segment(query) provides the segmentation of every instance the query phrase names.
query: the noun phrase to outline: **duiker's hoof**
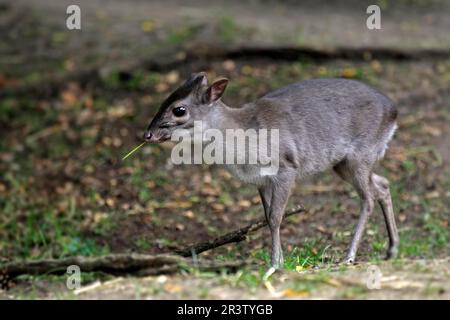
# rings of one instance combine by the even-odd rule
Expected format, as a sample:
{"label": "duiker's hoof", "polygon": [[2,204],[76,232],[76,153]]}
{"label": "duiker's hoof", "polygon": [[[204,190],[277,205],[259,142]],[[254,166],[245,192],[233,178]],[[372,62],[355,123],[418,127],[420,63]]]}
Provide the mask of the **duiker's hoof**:
{"label": "duiker's hoof", "polygon": [[343,263],[346,265],[354,265],[355,263],[355,258],[354,258],[348,257],[350,258],[346,258]]}
{"label": "duiker's hoof", "polygon": [[274,267],[270,267],[266,272],[263,277],[263,280],[264,282],[268,280],[278,269]]}
{"label": "duiker's hoof", "polygon": [[389,249],[386,255],[386,260],[388,260],[397,258],[398,254],[398,249],[397,247],[393,247]]}

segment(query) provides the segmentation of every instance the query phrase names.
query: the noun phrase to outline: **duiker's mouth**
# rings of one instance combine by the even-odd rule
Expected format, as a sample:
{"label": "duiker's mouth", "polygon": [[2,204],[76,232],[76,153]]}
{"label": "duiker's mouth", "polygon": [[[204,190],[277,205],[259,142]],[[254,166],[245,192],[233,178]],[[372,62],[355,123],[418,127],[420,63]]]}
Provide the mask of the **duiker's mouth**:
{"label": "duiker's mouth", "polygon": [[165,133],[161,132],[156,132],[146,131],[144,135],[144,140],[149,143],[160,143],[166,141],[170,139],[170,134]]}

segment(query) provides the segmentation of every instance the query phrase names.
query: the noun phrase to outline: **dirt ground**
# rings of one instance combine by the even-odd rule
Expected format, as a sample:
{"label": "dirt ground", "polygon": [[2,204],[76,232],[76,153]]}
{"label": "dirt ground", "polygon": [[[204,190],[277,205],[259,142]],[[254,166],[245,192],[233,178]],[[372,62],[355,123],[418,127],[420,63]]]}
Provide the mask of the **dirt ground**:
{"label": "dirt ground", "polygon": [[[198,272],[142,278],[85,274],[82,289],[73,293],[65,287],[65,276],[20,277],[12,289],[0,291],[0,297],[18,299],[31,298],[130,298],[162,299],[173,298],[277,298],[300,299],[343,298],[411,298],[448,299],[450,290],[449,269],[450,141],[450,55],[435,59],[367,59],[355,61],[347,59],[281,61],[262,57],[197,60],[158,70],[147,63],[163,53],[169,57],[182,57],[193,48],[288,45],[324,49],[372,47],[378,48],[450,50],[450,41],[445,30],[450,30],[449,3],[444,1],[383,1],[382,31],[372,33],[365,28],[365,7],[356,0],[342,4],[308,1],[301,5],[288,1],[221,2],[151,1],[79,1],[82,11],[82,31],[66,31],[64,23],[67,1],[5,1],[0,7],[0,52],[0,263],[16,260],[127,252],[166,253],[231,231],[263,215],[256,189],[239,183],[221,168],[202,166],[174,166],[169,163],[170,145],[147,146],[124,163],[119,159],[140,142],[143,131],[165,96],[191,72],[207,71],[210,79],[222,74],[231,80],[223,102],[237,107],[283,85],[314,77],[343,77],[361,80],[378,88],[394,100],[399,110],[399,128],[384,159],[375,171],[389,178],[401,239],[400,260],[383,262],[387,241],[381,211],[375,212],[366,231],[356,266],[340,266],[357,220],[359,208],[356,193],[330,172],[300,182],[290,200],[290,206],[303,203],[308,213],[288,218],[283,224],[282,237],[287,259],[286,270],[275,275],[268,285],[260,279],[267,266],[269,239],[268,229],[251,234],[246,241],[205,252],[199,258],[232,261],[249,259],[252,263],[236,274],[213,274]],[[367,270],[370,265],[379,266],[382,275],[380,291],[367,289]],[[91,76],[90,70],[96,70],[100,76]]]}
{"label": "dirt ground", "polygon": [[[448,258],[429,260],[398,260],[394,263],[385,262],[374,264],[367,263],[350,266],[337,266],[332,268],[293,272],[280,272],[267,282],[259,282],[249,286],[240,272],[232,275],[203,273],[199,274],[186,274],[170,276],[163,275],[148,277],[119,277],[94,281],[76,290],[67,289],[61,277],[24,283],[13,289],[0,295],[4,298],[29,298],[56,299],[216,299],[232,300],[237,299],[425,299],[450,299],[450,272]],[[371,271],[375,266],[380,274]]]}

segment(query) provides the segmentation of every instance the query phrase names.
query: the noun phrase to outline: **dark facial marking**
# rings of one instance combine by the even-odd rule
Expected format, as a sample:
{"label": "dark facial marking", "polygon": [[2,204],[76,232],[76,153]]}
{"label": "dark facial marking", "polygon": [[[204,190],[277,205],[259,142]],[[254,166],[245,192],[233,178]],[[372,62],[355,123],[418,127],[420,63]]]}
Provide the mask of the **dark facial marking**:
{"label": "dark facial marking", "polygon": [[183,84],[173,92],[169,95],[169,96],[162,104],[161,108],[165,109],[170,106],[174,102],[185,98],[195,90],[201,82],[202,78],[202,77],[197,75],[193,75]]}
{"label": "dark facial marking", "polygon": [[166,111],[173,103],[179,100],[186,98],[190,94],[196,89],[197,89],[200,84],[202,80],[203,76],[196,74],[194,74],[187,80],[178,88],[167,97],[163,102],[159,110],[155,116],[153,120],[148,127],[149,130],[152,126],[154,121],[157,121]]}

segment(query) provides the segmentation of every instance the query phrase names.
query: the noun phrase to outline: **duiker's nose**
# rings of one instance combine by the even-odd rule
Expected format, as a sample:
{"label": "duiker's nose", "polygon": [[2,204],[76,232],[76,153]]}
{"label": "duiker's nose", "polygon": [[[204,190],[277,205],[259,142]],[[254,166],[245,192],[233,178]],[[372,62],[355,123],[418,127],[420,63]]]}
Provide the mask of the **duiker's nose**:
{"label": "duiker's nose", "polygon": [[148,141],[152,138],[153,134],[149,131],[146,131],[144,134],[144,138],[147,142]]}

